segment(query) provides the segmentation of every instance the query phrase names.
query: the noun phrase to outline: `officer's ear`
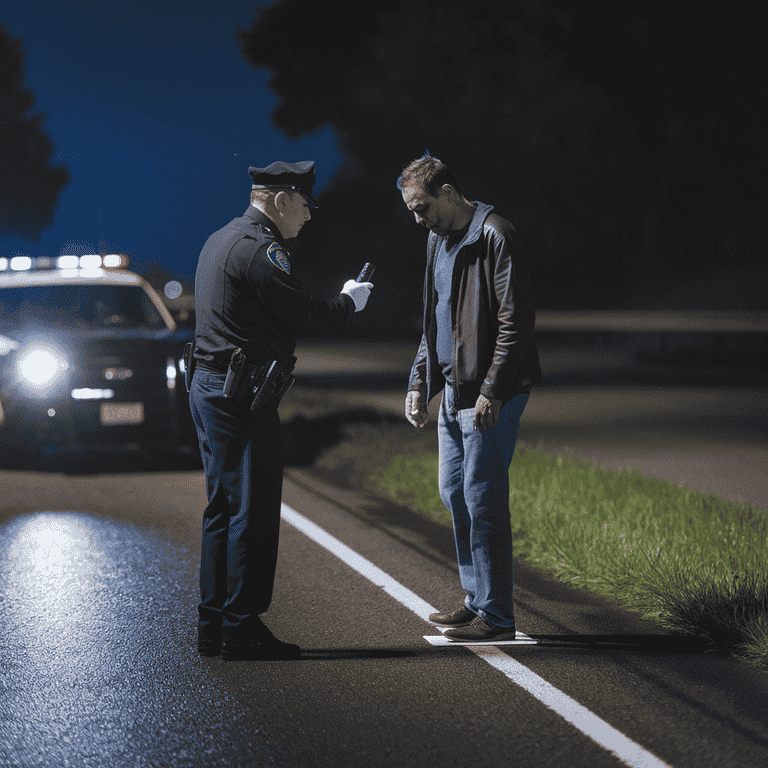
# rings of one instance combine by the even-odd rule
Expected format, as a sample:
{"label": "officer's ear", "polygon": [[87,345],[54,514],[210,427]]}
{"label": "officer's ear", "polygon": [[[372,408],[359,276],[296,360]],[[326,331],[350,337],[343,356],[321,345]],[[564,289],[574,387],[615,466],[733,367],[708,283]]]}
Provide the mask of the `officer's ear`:
{"label": "officer's ear", "polygon": [[279,213],[283,213],[290,201],[290,197],[286,191],[280,190],[275,196],[273,201],[276,209]]}

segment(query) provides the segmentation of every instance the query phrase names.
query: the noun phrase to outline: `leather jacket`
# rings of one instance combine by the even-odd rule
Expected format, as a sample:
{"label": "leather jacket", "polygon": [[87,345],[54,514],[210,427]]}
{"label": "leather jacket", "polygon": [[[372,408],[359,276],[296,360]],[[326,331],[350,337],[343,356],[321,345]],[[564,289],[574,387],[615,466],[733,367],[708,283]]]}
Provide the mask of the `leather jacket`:
{"label": "leather jacket", "polygon": [[[515,395],[542,380],[537,349],[534,339],[535,311],[532,282],[521,238],[510,222],[493,212],[493,206],[477,203],[477,208],[468,230],[459,246],[454,265],[451,292],[451,311],[453,326],[453,358],[451,379],[458,409],[474,407],[479,394],[505,402]],[[428,403],[445,385],[445,379],[436,352],[436,315],[437,295],[434,283],[434,269],[439,237],[430,232],[424,288],[424,330],[420,346],[410,374],[409,389],[421,391]]]}

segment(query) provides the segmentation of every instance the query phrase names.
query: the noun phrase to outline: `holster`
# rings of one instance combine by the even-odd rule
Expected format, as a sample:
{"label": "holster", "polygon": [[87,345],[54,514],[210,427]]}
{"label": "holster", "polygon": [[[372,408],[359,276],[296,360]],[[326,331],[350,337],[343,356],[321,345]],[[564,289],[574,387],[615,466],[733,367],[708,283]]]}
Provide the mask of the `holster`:
{"label": "holster", "polygon": [[192,378],[194,372],[195,360],[193,353],[194,349],[194,342],[189,342],[185,345],[183,354],[184,368],[184,373],[185,385],[188,393],[190,391]]}
{"label": "holster", "polygon": [[233,400],[240,406],[256,412],[272,399],[278,404],[294,382],[294,378],[290,375],[295,365],[296,357],[292,358],[291,363],[286,365],[275,359],[259,365],[249,364],[242,349],[238,348],[233,353],[228,369],[223,392],[224,396]]}

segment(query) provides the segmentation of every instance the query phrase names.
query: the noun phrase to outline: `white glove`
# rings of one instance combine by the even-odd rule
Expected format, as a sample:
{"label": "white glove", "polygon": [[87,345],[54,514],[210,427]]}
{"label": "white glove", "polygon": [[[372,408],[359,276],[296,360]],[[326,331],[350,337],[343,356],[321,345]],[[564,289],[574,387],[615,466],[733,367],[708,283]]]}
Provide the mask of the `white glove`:
{"label": "white glove", "polygon": [[344,285],[341,293],[348,295],[353,299],[356,308],[354,312],[359,312],[364,309],[370,294],[373,284],[369,282],[359,283],[356,280],[350,279]]}

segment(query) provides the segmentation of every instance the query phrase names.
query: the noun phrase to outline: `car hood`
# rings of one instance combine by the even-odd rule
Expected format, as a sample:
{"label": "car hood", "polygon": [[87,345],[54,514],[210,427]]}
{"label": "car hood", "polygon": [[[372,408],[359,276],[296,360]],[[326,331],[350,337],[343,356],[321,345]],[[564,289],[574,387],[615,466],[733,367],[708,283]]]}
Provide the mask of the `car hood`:
{"label": "car hood", "polygon": [[4,357],[15,350],[34,343],[46,343],[90,357],[135,357],[165,355],[169,348],[169,344],[174,338],[174,331],[167,329],[153,330],[147,329],[64,329],[37,327],[33,329],[12,329],[0,331],[0,357]]}

